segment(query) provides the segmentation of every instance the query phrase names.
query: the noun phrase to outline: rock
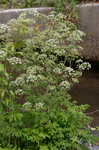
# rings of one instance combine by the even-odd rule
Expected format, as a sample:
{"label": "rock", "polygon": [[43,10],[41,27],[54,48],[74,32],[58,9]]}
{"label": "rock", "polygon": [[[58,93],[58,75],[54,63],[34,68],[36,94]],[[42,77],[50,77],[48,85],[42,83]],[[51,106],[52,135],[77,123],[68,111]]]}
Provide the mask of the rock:
{"label": "rock", "polygon": [[88,150],[99,150],[99,146],[93,146],[88,148],[91,148]]}
{"label": "rock", "polygon": [[17,18],[20,14],[21,13],[27,11],[29,11],[35,9],[42,13],[47,14],[53,10],[53,8],[43,7],[39,8],[32,8],[18,9],[12,9],[4,10],[0,11],[0,24],[5,24],[10,20],[14,18]]}
{"label": "rock", "polygon": [[82,55],[86,57],[85,58],[95,61],[99,61],[99,3],[91,3],[87,4],[82,4],[77,6],[78,13],[79,15],[80,25],[80,29],[84,31],[86,33],[86,37],[84,39],[83,46],[84,50],[82,51]]}

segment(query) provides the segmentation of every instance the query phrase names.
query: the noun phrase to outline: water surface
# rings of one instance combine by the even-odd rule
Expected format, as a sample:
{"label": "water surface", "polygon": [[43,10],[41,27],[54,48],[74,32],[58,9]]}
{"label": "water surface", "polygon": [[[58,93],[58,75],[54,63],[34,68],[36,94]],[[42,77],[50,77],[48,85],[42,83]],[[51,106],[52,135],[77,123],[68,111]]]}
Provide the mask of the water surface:
{"label": "water surface", "polygon": [[81,79],[80,78],[80,83],[74,86],[71,90],[71,92],[70,92],[74,100],[78,101],[79,104],[89,104],[90,106],[90,110],[89,108],[88,112],[90,115],[91,116],[95,119],[94,120],[92,124],[92,125],[97,126],[99,126],[99,71],[91,71],[89,72],[85,72],[85,73]]}

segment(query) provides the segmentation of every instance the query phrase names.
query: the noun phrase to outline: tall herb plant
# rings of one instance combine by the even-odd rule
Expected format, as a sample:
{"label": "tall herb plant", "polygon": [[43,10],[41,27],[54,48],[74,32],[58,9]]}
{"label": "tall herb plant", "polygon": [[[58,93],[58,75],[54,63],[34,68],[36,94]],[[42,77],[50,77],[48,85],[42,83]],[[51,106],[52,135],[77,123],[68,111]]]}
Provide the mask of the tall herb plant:
{"label": "tall herb plant", "polygon": [[89,106],[85,105],[78,106],[73,102],[71,102],[71,98],[68,93],[68,91],[74,84],[79,82],[79,78],[84,70],[90,68],[90,64],[82,61],[80,57],[78,52],[81,48],[79,44],[82,40],[83,32],[79,31],[75,25],[69,21],[66,21],[65,17],[62,13],[57,14],[54,12],[47,16],[44,15],[37,12],[35,8],[33,11],[21,14],[18,19],[13,19],[6,25],[0,25],[0,41],[1,39],[0,50],[0,130],[0,146],[5,149],[5,147],[10,149],[29,150],[76,150],[84,148],[84,143],[90,143],[93,141],[93,137],[90,131],[87,127],[90,122],[90,118],[84,114],[85,110]]}

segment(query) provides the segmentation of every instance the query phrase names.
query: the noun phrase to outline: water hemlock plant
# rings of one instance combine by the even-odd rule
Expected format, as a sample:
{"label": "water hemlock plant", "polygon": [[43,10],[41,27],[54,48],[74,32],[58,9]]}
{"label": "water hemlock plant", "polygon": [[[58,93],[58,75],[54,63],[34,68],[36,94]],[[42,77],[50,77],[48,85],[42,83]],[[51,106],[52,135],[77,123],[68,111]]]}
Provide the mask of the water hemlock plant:
{"label": "water hemlock plant", "polygon": [[65,16],[61,13],[57,14],[53,12],[47,16],[43,14],[38,13],[34,8],[33,11],[21,14],[18,19],[13,19],[9,21],[7,25],[0,25],[0,93],[0,144],[1,150],[69,150],[74,150],[83,149],[85,143],[89,143],[93,142],[93,137],[90,130],[88,126],[90,122],[90,118],[84,114],[89,105],[81,105],[79,106],[73,102],[68,92],[73,85],[73,84],[78,83],[83,71],[90,68],[90,64],[81,60],[79,55],[78,50],[81,49],[79,42],[81,42],[84,35],[84,33],[78,30],[76,26],[71,22],[66,20]]}

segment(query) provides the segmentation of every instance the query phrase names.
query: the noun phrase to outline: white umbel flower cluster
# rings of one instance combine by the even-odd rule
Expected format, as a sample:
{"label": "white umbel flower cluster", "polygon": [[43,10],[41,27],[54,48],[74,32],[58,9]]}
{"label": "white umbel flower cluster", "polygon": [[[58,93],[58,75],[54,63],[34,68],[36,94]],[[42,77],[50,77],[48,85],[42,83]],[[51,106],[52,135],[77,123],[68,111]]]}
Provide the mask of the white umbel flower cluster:
{"label": "white umbel flower cluster", "polygon": [[85,62],[80,65],[79,66],[79,70],[85,70],[85,69],[89,70],[91,67],[91,65],[89,63]]}
{"label": "white umbel flower cluster", "polygon": [[62,81],[59,86],[62,88],[64,88],[68,90],[69,90],[71,86],[69,82],[70,81]]}
{"label": "white umbel flower cluster", "polygon": [[24,110],[28,111],[32,109],[32,104],[29,102],[27,102],[23,104],[23,106]]}
{"label": "white umbel flower cluster", "polygon": [[4,59],[6,57],[7,53],[5,51],[1,50],[0,51],[0,60]]}
{"label": "white umbel flower cluster", "polygon": [[44,103],[40,102],[38,103],[36,103],[35,106],[36,110],[38,110],[43,109],[44,105]]}
{"label": "white umbel flower cluster", "polygon": [[38,80],[38,77],[35,75],[29,74],[31,75],[27,76],[26,82],[28,83],[32,83]]}
{"label": "white umbel flower cluster", "polygon": [[16,95],[20,95],[19,96],[24,94],[23,89],[18,89],[15,91]]}
{"label": "white umbel flower cluster", "polygon": [[9,27],[5,24],[0,24],[0,34],[3,34],[7,32],[8,28]]}
{"label": "white umbel flower cluster", "polygon": [[32,74],[33,75],[37,73],[41,73],[43,70],[44,69],[40,66],[31,66],[33,67],[28,67],[27,72],[26,73],[30,75]]}
{"label": "white umbel flower cluster", "polygon": [[64,72],[70,75],[75,71],[70,67],[66,67],[64,70]]}
{"label": "white umbel flower cluster", "polygon": [[52,71],[57,74],[61,74],[62,73],[61,69],[57,67],[58,68],[56,68]]}
{"label": "white umbel flower cluster", "polygon": [[25,81],[23,77],[19,77],[14,81],[16,82],[14,82],[16,86],[23,86],[25,83]]}
{"label": "white umbel flower cluster", "polygon": [[16,57],[12,57],[7,59],[10,64],[14,65],[18,64],[22,64],[22,62],[21,58]]}

